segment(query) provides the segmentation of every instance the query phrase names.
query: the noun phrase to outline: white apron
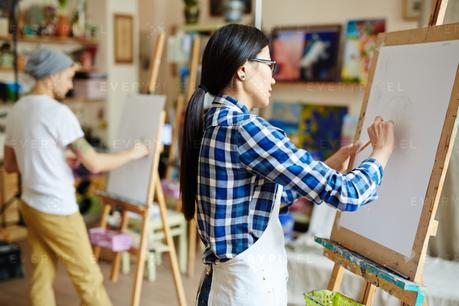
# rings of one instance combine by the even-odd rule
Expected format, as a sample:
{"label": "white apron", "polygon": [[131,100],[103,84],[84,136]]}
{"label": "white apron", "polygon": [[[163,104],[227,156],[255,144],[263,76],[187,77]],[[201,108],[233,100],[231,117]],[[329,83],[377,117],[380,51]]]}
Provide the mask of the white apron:
{"label": "white apron", "polygon": [[278,189],[275,202],[269,220],[267,227],[260,238],[251,246],[246,250],[239,254],[234,258],[225,262],[212,265],[212,280],[208,304],[210,306],[254,306],[258,305],[269,306],[287,306],[287,283],[288,277],[286,253],[284,243],[284,234],[278,217],[281,197],[283,188],[280,186]]}

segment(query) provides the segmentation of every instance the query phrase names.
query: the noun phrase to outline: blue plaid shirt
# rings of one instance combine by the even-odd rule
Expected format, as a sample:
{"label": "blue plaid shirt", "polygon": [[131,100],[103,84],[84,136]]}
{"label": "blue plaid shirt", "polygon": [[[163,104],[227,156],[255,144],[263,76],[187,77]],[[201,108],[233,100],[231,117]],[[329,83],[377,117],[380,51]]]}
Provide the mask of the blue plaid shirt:
{"label": "blue plaid shirt", "polygon": [[322,162],[314,160],[309,152],[295,147],[283,131],[273,126],[259,116],[252,115],[244,104],[228,96],[217,96],[204,117],[204,134],[201,144],[198,171],[197,219],[200,236],[205,245],[204,262],[211,263],[228,260],[247,249],[261,236],[267,225],[279,186],[283,186],[282,203],[289,205],[297,198],[302,196],[317,204],[324,202],[342,211],[353,211],[377,198],[377,188],[381,182],[383,170],[380,164],[374,159],[367,159],[361,163],[359,167],[347,174],[342,174],[332,169]]}

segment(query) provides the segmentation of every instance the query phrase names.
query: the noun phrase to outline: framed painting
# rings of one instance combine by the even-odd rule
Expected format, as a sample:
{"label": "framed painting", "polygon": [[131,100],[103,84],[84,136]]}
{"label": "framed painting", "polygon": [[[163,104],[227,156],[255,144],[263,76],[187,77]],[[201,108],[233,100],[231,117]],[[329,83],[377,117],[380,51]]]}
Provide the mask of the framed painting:
{"label": "framed painting", "polygon": [[115,63],[126,64],[133,63],[133,17],[130,15],[114,14],[114,55]]}
{"label": "framed painting", "polygon": [[402,7],[403,19],[411,21],[415,21],[419,19],[421,14],[422,2],[422,0],[403,0],[402,3]]}
{"label": "framed painting", "polygon": [[376,46],[377,36],[380,32],[385,32],[385,19],[370,19],[368,20],[352,20],[347,23],[345,38],[344,59],[341,74],[341,80],[344,82],[359,83],[365,85],[367,82],[369,69],[374,51]]}
{"label": "framed painting", "polygon": [[339,54],[341,29],[341,25],[331,25],[329,26],[307,26],[291,28],[274,28],[272,35],[272,45],[273,59],[277,61],[278,65],[278,71],[275,77],[278,82],[318,82],[337,81],[339,78],[339,62],[338,58]]}
{"label": "framed painting", "polygon": [[302,110],[300,116],[298,139],[298,145],[311,153],[315,159],[322,160],[322,161],[327,159],[341,147],[341,141],[344,118],[348,112],[348,108],[345,106],[307,104],[302,107]]}

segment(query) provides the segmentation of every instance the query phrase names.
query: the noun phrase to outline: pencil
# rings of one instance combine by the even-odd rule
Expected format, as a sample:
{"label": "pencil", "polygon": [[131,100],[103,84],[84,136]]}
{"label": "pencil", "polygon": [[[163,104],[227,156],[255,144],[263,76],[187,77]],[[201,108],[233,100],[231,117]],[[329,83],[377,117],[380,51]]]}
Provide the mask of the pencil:
{"label": "pencil", "polygon": [[359,149],[357,153],[360,153],[361,152],[372,143],[371,142],[370,139],[366,144]]}

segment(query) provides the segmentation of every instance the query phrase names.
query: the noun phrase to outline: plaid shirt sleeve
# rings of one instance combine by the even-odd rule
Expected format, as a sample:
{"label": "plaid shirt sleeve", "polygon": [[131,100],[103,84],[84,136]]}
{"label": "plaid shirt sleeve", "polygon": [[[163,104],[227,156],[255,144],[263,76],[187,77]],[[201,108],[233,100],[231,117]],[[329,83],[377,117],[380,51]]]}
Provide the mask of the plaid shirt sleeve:
{"label": "plaid shirt sleeve", "polygon": [[281,201],[281,206],[282,204],[286,205],[290,205],[299,197],[298,193],[290,189],[284,189],[282,194]]}
{"label": "plaid shirt sleeve", "polygon": [[244,121],[238,127],[238,151],[240,161],[247,170],[257,174],[283,186],[286,191],[283,195],[283,200],[290,204],[297,196],[303,196],[318,204],[324,202],[342,211],[356,211],[360,206],[377,199],[377,188],[381,183],[383,172],[381,165],[374,159],[370,158],[363,161],[357,168],[346,174],[342,174],[329,167],[324,163],[313,159],[310,153],[296,147],[282,131],[274,127],[259,117],[251,116],[250,119]]}

